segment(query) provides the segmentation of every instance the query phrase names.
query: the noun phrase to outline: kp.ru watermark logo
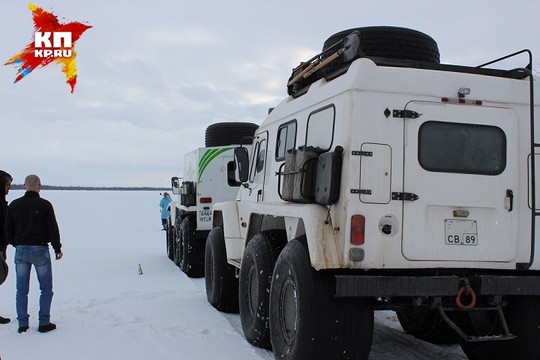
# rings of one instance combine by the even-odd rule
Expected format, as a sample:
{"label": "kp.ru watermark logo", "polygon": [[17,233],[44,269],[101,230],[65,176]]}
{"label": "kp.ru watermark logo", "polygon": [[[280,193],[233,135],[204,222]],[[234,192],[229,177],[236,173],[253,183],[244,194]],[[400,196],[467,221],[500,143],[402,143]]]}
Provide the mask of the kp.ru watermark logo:
{"label": "kp.ru watermark logo", "polygon": [[[73,53],[72,46],[72,34],[69,32],[36,32],[34,42],[35,49],[34,52],[34,56],[44,58],[51,56],[62,58],[67,58],[71,57]],[[52,43],[51,40],[51,35],[52,37]]]}
{"label": "kp.ru watermark logo", "polygon": [[58,65],[62,65],[62,72],[64,72],[66,77],[66,83],[71,87],[71,93],[73,93],[76,83],[77,77],[76,64],[75,60],[77,54],[74,49],[74,45],[84,32],[93,26],[84,24],[80,22],[59,23],[57,16],[38,7],[30,3],[29,8],[32,12],[35,32],[34,35],[34,41],[27,45],[22,52],[14,56],[7,62],[3,65],[13,65],[18,67],[17,75],[15,83],[23,78],[35,69],[39,67],[44,67],[53,62]]}

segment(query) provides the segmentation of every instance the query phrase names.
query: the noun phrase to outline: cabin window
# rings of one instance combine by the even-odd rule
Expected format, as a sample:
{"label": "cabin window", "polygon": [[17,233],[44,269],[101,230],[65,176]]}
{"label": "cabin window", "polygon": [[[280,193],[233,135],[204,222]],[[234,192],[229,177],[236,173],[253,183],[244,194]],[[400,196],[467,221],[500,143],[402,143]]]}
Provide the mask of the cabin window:
{"label": "cabin window", "polygon": [[257,174],[261,172],[264,168],[266,153],[266,141],[267,140],[263,139],[257,142],[255,146],[254,152],[254,156],[252,161],[250,175],[250,182],[254,182]]}
{"label": "cabin window", "polygon": [[296,139],[297,125],[296,121],[291,121],[279,127],[278,132],[275,157],[277,161],[282,161],[285,159],[285,155],[287,151],[295,148],[296,143]]}
{"label": "cabin window", "polygon": [[309,146],[320,149],[322,151],[328,151],[331,147],[333,138],[335,117],[335,106],[330,105],[311,113],[308,119],[307,125],[306,146]]}
{"label": "cabin window", "polygon": [[420,165],[428,171],[439,172],[460,173],[486,175],[500,175],[506,167],[506,136],[503,130],[498,127],[465,123],[453,123],[434,121],[428,121],[421,125],[419,132],[418,156]]}
{"label": "cabin window", "polygon": [[236,177],[235,175],[236,171],[236,166],[234,161],[230,161],[228,162],[227,163],[227,182],[230,187],[238,187],[242,184],[240,182],[236,181]]}
{"label": "cabin window", "polygon": [[266,155],[266,140],[262,140],[260,143],[259,149],[256,161],[256,171],[257,173],[261,172],[264,168],[265,161]]}

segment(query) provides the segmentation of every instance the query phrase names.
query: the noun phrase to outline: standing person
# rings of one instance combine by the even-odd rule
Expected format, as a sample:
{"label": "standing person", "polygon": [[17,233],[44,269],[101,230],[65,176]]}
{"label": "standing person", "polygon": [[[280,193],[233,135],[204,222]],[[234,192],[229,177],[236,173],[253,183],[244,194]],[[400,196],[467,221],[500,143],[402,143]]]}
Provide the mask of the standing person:
{"label": "standing person", "polygon": [[[7,205],[6,196],[8,193],[13,179],[10,174],[0,169],[0,254],[6,261],[7,257],[7,239],[5,233],[5,223],[7,212]],[[7,318],[0,316],[0,324],[8,324],[11,320]]]}
{"label": "standing person", "polygon": [[40,298],[39,323],[38,331],[44,333],[56,329],[56,325],[50,322],[50,310],[53,296],[52,285],[52,267],[48,244],[51,243],[55,253],[56,260],[60,260],[63,256],[61,246],[59,230],[52,204],[48,201],[40,197],[41,182],[39,177],[35,175],[28,175],[25,180],[24,187],[26,191],[24,196],[13,201],[8,207],[6,222],[6,234],[8,242],[16,248],[15,257],[16,283],[16,299],[17,319],[19,323],[18,333],[26,332],[29,328],[28,299],[30,275],[32,264],[36,271],[41,292]]}
{"label": "standing person", "polygon": [[163,197],[161,200],[159,204],[161,213],[162,229],[163,230],[167,230],[168,228],[168,219],[170,215],[169,204],[170,204],[172,200],[167,192],[163,192]]}

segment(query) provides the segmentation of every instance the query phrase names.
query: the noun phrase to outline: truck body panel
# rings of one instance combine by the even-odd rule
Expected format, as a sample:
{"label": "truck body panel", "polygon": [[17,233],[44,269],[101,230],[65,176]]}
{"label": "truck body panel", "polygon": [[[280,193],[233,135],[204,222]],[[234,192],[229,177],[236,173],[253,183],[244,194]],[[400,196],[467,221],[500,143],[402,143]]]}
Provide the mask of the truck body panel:
{"label": "truck body panel", "polygon": [[[344,148],[340,200],[329,209],[331,223],[325,224],[314,213],[327,211],[322,205],[306,203],[295,217],[302,220],[307,233],[314,228],[313,243],[339,247],[339,263],[326,261],[323,256],[312,256],[312,263],[316,269],[333,268],[437,268],[442,266],[460,268],[496,268],[515,269],[517,264],[530,261],[530,210],[528,206],[529,178],[527,164],[530,148],[528,81],[430,70],[378,66],[368,59],[360,59],[351,64],[347,74],[328,82],[320,80],[312,85],[307,93],[298,98],[288,97],[270,113],[256,133],[248,188],[241,188],[238,214],[246,220],[255,212],[275,217],[288,217],[288,202],[281,199],[278,187],[280,168],[284,161],[275,158],[279,127],[291,121],[296,123],[296,147],[303,145],[329,151],[338,145]],[[485,130],[494,136],[485,146],[501,141],[503,159],[496,166],[505,166],[493,174],[463,173],[470,170],[424,170],[418,159],[419,131],[444,133],[450,130],[458,133],[469,129]],[[348,254],[353,246],[343,239],[350,239],[350,218],[351,214],[366,214],[366,241],[363,246],[365,258],[360,262],[350,261]],[[466,84],[480,105],[447,103],[448,99],[457,99],[457,84]],[[380,225],[387,219],[395,219],[397,229],[388,235],[380,232]],[[394,117],[394,110],[421,114],[415,119]],[[418,194],[418,200],[410,201],[391,198],[402,193]],[[512,191],[512,211],[508,211],[510,198],[506,191]],[[247,235],[254,233],[245,228],[243,242],[248,243]],[[468,234],[471,245],[458,238]],[[334,234],[338,239],[321,237],[327,233]],[[431,129],[430,125],[448,127],[441,130]],[[461,148],[459,153],[481,151]],[[392,114],[385,116],[386,108]],[[477,237],[474,243],[469,236]],[[414,82],[414,87],[404,85]]]}

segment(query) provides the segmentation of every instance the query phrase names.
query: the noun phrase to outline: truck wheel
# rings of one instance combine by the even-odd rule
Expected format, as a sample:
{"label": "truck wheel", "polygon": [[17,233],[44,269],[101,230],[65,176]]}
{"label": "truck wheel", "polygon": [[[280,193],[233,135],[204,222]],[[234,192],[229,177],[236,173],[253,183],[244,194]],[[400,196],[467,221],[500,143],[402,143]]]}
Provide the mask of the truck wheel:
{"label": "truck wheel", "polygon": [[270,295],[270,327],[272,347],[276,358],[288,360],[319,359],[342,359],[346,353],[348,358],[364,360],[368,359],[373,335],[373,303],[371,299],[355,298],[335,298],[333,291],[336,282],[330,273],[316,271],[312,268],[307,251],[300,241],[292,240],[285,247],[279,256],[273,274]]}
{"label": "truck wheel", "polygon": [[406,333],[428,342],[435,344],[457,344],[459,341],[459,335],[447,325],[441,317],[438,311],[428,309],[410,305],[407,305],[396,311],[398,319],[403,329]]}
{"label": "truck wheel", "polygon": [[224,146],[236,144],[240,144],[243,137],[252,137],[258,127],[256,124],[243,122],[224,122],[213,124],[207,127],[205,135],[205,147]]}
{"label": "truck wheel", "polygon": [[268,322],[269,312],[269,293],[273,269],[279,253],[286,243],[286,234],[284,230],[273,230],[256,234],[249,242],[244,252],[241,265],[239,279],[239,305],[242,328],[245,336],[249,343],[255,346],[270,349],[271,347],[269,326]]}
{"label": "truck wheel", "polygon": [[204,245],[205,243],[203,239],[197,239],[195,228],[195,220],[194,216],[187,216],[182,221],[180,225],[180,230],[182,242],[182,248],[181,267],[188,277],[195,278],[204,276]]}
{"label": "truck wheel", "polygon": [[226,250],[222,227],[218,226],[213,228],[208,235],[205,252],[205,282],[207,298],[208,302],[219,311],[234,313],[238,313],[238,280],[235,275],[235,268],[227,263]]}
{"label": "truck wheel", "polygon": [[174,263],[179,267],[181,267],[182,247],[182,237],[181,230],[179,225],[181,224],[182,220],[183,219],[179,216],[176,220],[175,225],[176,223],[174,234]]}
{"label": "truck wheel", "polygon": [[167,255],[169,259],[174,261],[174,242],[175,240],[174,235],[174,231],[171,231],[172,227],[169,222],[169,226],[167,231],[166,232],[166,245]]}
{"label": "truck wheel", "polygon": [[[505,315],[508,326],[511,333],[517,336],[515,339],[507,341],[469,342],[464,342],[460,345],[468,358],[472,360],[540,359],[540,356],[540,316],[540,297],[536,296],[522,296],[518,297],[508,297],[508,305],[503,311]],[[468,327],[467,331],[472,331],[478,335],[485,335],[486,330],[489,335],[501,333],[496,314],[486,314],[486,312],[476,312],[472,311],[465,314],[460,314],[462,318],[466,318]],[[460,325],[464,322],[460,321]]]}

